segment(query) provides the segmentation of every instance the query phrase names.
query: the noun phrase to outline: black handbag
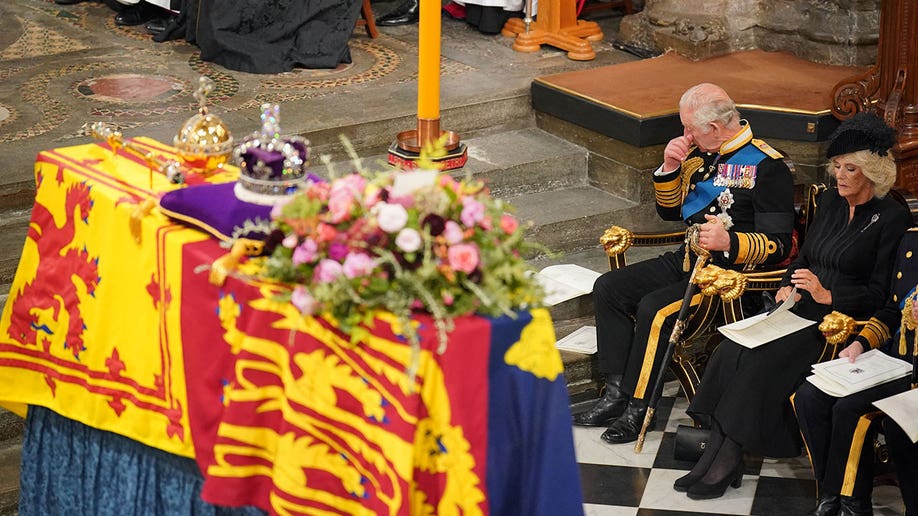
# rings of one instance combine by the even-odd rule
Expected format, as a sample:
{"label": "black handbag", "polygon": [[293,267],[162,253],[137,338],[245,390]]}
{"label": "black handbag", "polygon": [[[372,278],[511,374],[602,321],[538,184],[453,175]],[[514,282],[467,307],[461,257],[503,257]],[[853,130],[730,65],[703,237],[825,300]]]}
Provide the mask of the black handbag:
{"label": "black handbag", "polygon": [[706,445],[709,438],[710,430],[687,425],[677,425],[674,449],[674,459],[681,461],[697,462],[704,451]]}

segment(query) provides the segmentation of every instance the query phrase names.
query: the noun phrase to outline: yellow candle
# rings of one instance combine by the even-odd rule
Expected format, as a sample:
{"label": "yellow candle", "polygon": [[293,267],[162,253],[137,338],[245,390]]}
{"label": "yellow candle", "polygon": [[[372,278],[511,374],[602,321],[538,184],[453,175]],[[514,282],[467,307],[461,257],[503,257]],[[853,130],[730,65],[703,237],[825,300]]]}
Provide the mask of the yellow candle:
{"label": "yellow candle", "polygon": [[439,95],[440,90],[439,79],[441,32],[441,0],[420,0],[418,58],[418,102],[417,115],[419,119],[439,119]]}

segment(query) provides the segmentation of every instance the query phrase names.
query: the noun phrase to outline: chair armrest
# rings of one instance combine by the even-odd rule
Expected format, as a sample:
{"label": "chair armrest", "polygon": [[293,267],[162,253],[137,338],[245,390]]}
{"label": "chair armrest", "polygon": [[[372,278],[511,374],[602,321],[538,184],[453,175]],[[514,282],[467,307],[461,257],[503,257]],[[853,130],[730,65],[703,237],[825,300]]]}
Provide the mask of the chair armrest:
{"label": "chair armrest", "polygon": [[600,238],[600,242],[609,259],[610,269],[615,270],[620,269],[626,266],[625,252],[631,247],[649,247],[673,245],[682,243],[685,239],[685,231],[656,233],[650,232],[636,233],[621,227],[612,225],[606,230]]}
{"label": "chair armrest", "polygon": [[832,311],[823,318],[818,327],[819,331],[822,332],[826,339],[826,345],[820,358],[816,362],[821,362],[835,358],[839,350],[839,346],[846,344],[852,336],[856,335],[858,330],[866,325],[868,321],[858,321],[847,315],[837,311]]}

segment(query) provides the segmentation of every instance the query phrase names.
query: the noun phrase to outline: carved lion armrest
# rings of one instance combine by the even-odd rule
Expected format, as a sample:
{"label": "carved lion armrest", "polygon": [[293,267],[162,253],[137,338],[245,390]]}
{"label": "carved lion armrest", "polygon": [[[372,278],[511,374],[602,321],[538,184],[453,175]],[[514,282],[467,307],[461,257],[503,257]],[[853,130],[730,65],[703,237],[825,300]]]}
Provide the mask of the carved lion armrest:
{"label": "carved lion armrest", "polygon": [[631,247],[652,247],[673,245],[682,243],[685,239],[685,231],[654,233],[636,233],[621,227],[613,225],[607,229],[601,237],[600,241],[609,259],[610,270],[617,270],[623,268],[627,265],[625,255],[626,251]]}
{"label": "carved lion armrest", "polygon": [[818,327],[819,331],[825,336],[826,342],[823,352],[817,361],[818,362],[834,359],[840,350],[840,346],[844,346],[848,342],[850,338],[856,335],[858,331],[866,325],[868,321],[858,321],[847,315],[837,311],[832,311],[823,318]]}

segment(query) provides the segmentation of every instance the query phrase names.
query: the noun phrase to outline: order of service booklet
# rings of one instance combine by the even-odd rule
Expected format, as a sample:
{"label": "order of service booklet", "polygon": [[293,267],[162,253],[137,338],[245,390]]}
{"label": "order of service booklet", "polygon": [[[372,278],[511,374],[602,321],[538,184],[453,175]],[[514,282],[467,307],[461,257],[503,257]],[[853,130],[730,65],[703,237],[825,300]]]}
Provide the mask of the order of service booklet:
{"label": "order of service booklet", "polygon": [[895,421],[905,432],[913,443],[918,443],[918,389],[913,389],[873,402],[873,405],[881,410]]}
{"label": "order of service booklet", "polygon": [[813,375],[806,377],[808,381],[827,394],[837,397],[841,397],[868,389],[875,386],[910,374],[912,370],[912,365],[905,361],[888,355],[877,349],[872,349],[859,355],[853,363],[846,357],[812,365]]}
{"label": "order of service booklet", "polygon": [[583,326],[556,342],[556,348],[562,350],[570,351],[587,354],[593,354],[597,352],[597,336],[595,326]]}
{"label": "order of service booklet", "polygon": [[718,328],[720,333],[737,343],[748,348],[754,348],[817,323],[798,316],[790,311],[795,302],[796,288],[794,288],[785,300],[770,311],[746,318]]}
{"label": "order of service booklet", "polygon": [[564,301],[587,294],[591,293],[596,279],[602,274],[575,264],[560,264],[546,267],[536,274],[536,278],[546,291],[544,302],[546,306],[553,306]]}

